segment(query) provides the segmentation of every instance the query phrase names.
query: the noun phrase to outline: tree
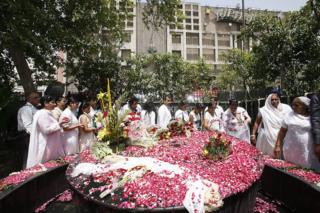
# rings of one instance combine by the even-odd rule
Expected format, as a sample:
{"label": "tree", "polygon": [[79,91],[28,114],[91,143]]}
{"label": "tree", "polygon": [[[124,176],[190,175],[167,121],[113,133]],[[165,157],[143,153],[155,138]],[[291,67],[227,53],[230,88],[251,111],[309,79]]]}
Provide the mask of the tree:
{"label": "tree", "polygon": [[[67,1],[59,0],[44,0],[34,1],[30,0],[18,1],[4,0],[0,2],[0,15],[1,19],[0,38],[1,43],[0,48],[0,53],[13,63],[17,71],[21,84],[23,87],[26,95],[35,90],[37,85],[43,80],[52,77],[57,66],[67,65],[69,74],[74,74],[76,69],[81,69],[87,76],[93,73],[99,76],[102,73],[108,77],[110,73],[101,70],[100,68],[111,64],[105,62],[105,60],[115,49],[123,37],[123,22],[130,14],[128,9],[134,6],[134,1],[130,0],[120,0],[118,5],[117,0],[94,0],[90,1],[78,0],[71,0]],[[147,1],[147,8],[153,6],[158,10],[157,14],[168,13],[161,17],[160,24],[166,24],[172,21],[177,7],[176,5],[180,5],[181,1]],[[67,61],[63,61],[57,56],[57,51],[64,51],[67,55]],[[147,10],[144,16],[151,15]],[[164,9],[170,5],[171,9],[165,10]],[[104,54],[103,49],[108,49]],[[114,64],[113,58],[110,63]],[[96,62],[92,65],[91,66],[91,62]],[[155,21],[154,24],[159,23]]]}
{"label": "tree", "polygon": [[320,61],[320,39],[318,18],[311,8],[318,6],[312,3],[314,1],[308,1],[307,5],[299,12],[288,13],[282,18],[271,15],[266,15],[257,17],[247,25],[243,33],[245,36],[249,36],[258,41],[258,45],[254,46],[252,50],[253,58],[253,68],[252,77],[259,81],[266,79],[271,82],[280,78],[281,86],[285,88],[289,94],[293,95],[300,94],[307,91],[313,91],[319,86],[320,74],[319,59]]}
{"label": "tree", "polygon": [[232,90],[234,88],[239,89],[246,90],[247,86],[252,86],[257,83],[252,79],[253,65],[253,56],[250,52],[246,52],[239,49],[231,49],[227,54],[223,55],[224,61],[227,63],[223,67],[222,73],[218,76],[218,83],[220,88]]}

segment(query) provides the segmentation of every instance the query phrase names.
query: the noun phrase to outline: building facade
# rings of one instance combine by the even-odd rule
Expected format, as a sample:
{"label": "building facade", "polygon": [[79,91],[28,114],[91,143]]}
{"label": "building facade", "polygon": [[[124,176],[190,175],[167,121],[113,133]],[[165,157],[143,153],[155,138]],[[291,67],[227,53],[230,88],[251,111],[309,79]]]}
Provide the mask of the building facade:
{"label": "building facade", "polygon": [[[181,6],[185,19],[179,20],[177,25],[171,25],[157,31],[147,29],[142,20],[142,11],[145,3],[139,3],[132,10],[134,16],[131,20],[127,20],[126,27],[127,37],[120,51],[120,56],[124,59],[131,55],[141,55],[155,52],[160,53],[170,53],[178,55],[184,59],[191,62],[195,62],[201,58],[203,58],[207,64],[211,65],[213,73],[218,73],[224,63],[222,55],[228,50],[233,48],[250,49],[253,43],[250,39],[244,42],[240,37],[240,30],[244,22],[241,8],[227,8],[202,6],[198,3],[183,3]],[[260,13],[271,13],[267,11],[255,10],[248,9],[244,11],[246,21],[250,21],[255,16]]]}

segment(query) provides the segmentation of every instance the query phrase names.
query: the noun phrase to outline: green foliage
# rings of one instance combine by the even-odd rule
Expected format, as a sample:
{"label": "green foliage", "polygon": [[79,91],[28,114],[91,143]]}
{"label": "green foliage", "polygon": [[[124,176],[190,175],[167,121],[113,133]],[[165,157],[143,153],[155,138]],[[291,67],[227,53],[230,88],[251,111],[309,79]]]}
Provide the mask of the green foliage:
{"label": "green foliage", "polygon": [[222,72],[218,75],[218,82],[219,88],[228,89],[232,90],[232,88],[245,90],[247,86],[252,85],[256,82],[252,80],[252,73],[253,57],[251,53],[239,50],[240,49],[233,49],[223,56],[226,63],[223,68]]}
{"label": "green foliage", "polygon": [[[35,89],[35,84],[44,84],[54,76],[57,67],[62,66],[66,67],[67,77],[73,75],[80,87],[86,87],[87,83],[90,89],[104,86],[106,78],[116,77],[119,70],[119,64],[117,56],[117,50],[123,39],[124,33],[124,22],[128,17],[132,17],[131,10],[135,5],[135,1],[131,0],[94,0],[90,1],[78,0],[71,0],[67,1],[59,0],[40,0],[36,1],[28,0],[21,1],[1,0],[0,5],[0,52],[2,56],[17,68],[18,74],[26,93],[30,92]],[[148,1],[146,11],[144,14],[145,19],[155,11],[156,12],[152,23],[159,27],[166,23],[172,22],[180,1]],[[67,60],[63,61],[57,54],[58,50],[67,53]],[[13,72],[4,72],[10,75]],[[154,11],[150,10],[152,7]]]}
{"label": "green foliage", "polygon": [[186,95],[191,93],[199,86],[204,90],[209,90],[211,78],[209,66],[201,60],[194,64],[184,61],[181,57],[170,54],[151,54],[153,55],[138,56],[129,60],[127,66],[121,69],[119,73],[117,88],[120,94],[125,91],[129,92],[131,94],[144,94],[149,99],[156,101],[160,100],[165,95],[172,95],[175,101],[184,100]]}
{"label": "green foliage", "polygon": [[146,0],[146,5],[143,12],[143,21],[149,30],[151,28],[157,30],[162,27],[166,25],[173,24],[179,24],[179,21],[181,21],[183,17],[183,13],[181,5],[183,5],[182,4],[181,0]]}
{"label": "green foliage", "polygon": [[[313,91],[319,88],[320,72],[320,68],[319,64],[320,58],[320,44],[319,17],[315,11],[319,11],[319,3],[311,4],[312,1],[308,1],[307,6],[298,12],[288,13],[282,18],[270,15],[259,16],[247,25],[242,34],[246,37],[251,37],[260,42],[252,48],[253,62],[252,69],[252,78],[259,82],[263,82],[263,78],[270,82],[280,81],[281,86],[291,95],[303,94],[304,92]],[[260,84],[264,86],[266,84]]]}

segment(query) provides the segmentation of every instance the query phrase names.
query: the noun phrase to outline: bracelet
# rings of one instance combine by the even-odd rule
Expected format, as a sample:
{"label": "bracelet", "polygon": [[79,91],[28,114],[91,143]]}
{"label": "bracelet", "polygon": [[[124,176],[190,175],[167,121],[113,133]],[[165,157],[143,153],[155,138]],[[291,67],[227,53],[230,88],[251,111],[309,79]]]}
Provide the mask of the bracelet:
{"label": "bracelet", "polygon": [[254,136],[255,138],[255,135],[251,135],[251,137]]}

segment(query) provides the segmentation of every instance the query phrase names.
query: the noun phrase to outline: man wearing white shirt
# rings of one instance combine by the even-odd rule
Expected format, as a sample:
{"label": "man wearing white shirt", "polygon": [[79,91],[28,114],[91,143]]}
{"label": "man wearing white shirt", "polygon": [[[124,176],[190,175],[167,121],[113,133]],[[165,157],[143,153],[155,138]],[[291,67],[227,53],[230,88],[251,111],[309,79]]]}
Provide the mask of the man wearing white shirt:
{"label": "man wearing white shirt", "polygon": [[175,115],[175,119],[177,119],[183,121],[185,123],[189,122],[189,116],[187,110],[187,106],[184,102],[180,102],[179,104],[179,108],[176,112]]}
{"label": "man wearing white shirt", "polygon": [[18,112],[17,116],[18,126],[17,128],[21,135],[22,139],[21,139],[23,147],[22,153],[23,163],[23,168],[25,168],[26,164],[28,147],[30,134],[32,126],[33,118],[34,114],[39,110],[36,108],[40,103],[40,96],[37,92],[33,92],[28,96],[26,104],[19,109]]}
{"label": "man wearing white shirt", "polygon": [[172,102],[171,98],[167,96],[163,101],[163,104],[159,107],[158,112],[158,124],[160,127],[161,128],[167,128],[167,126],[172,118],[171,113],[168,107],[171,103]]}

